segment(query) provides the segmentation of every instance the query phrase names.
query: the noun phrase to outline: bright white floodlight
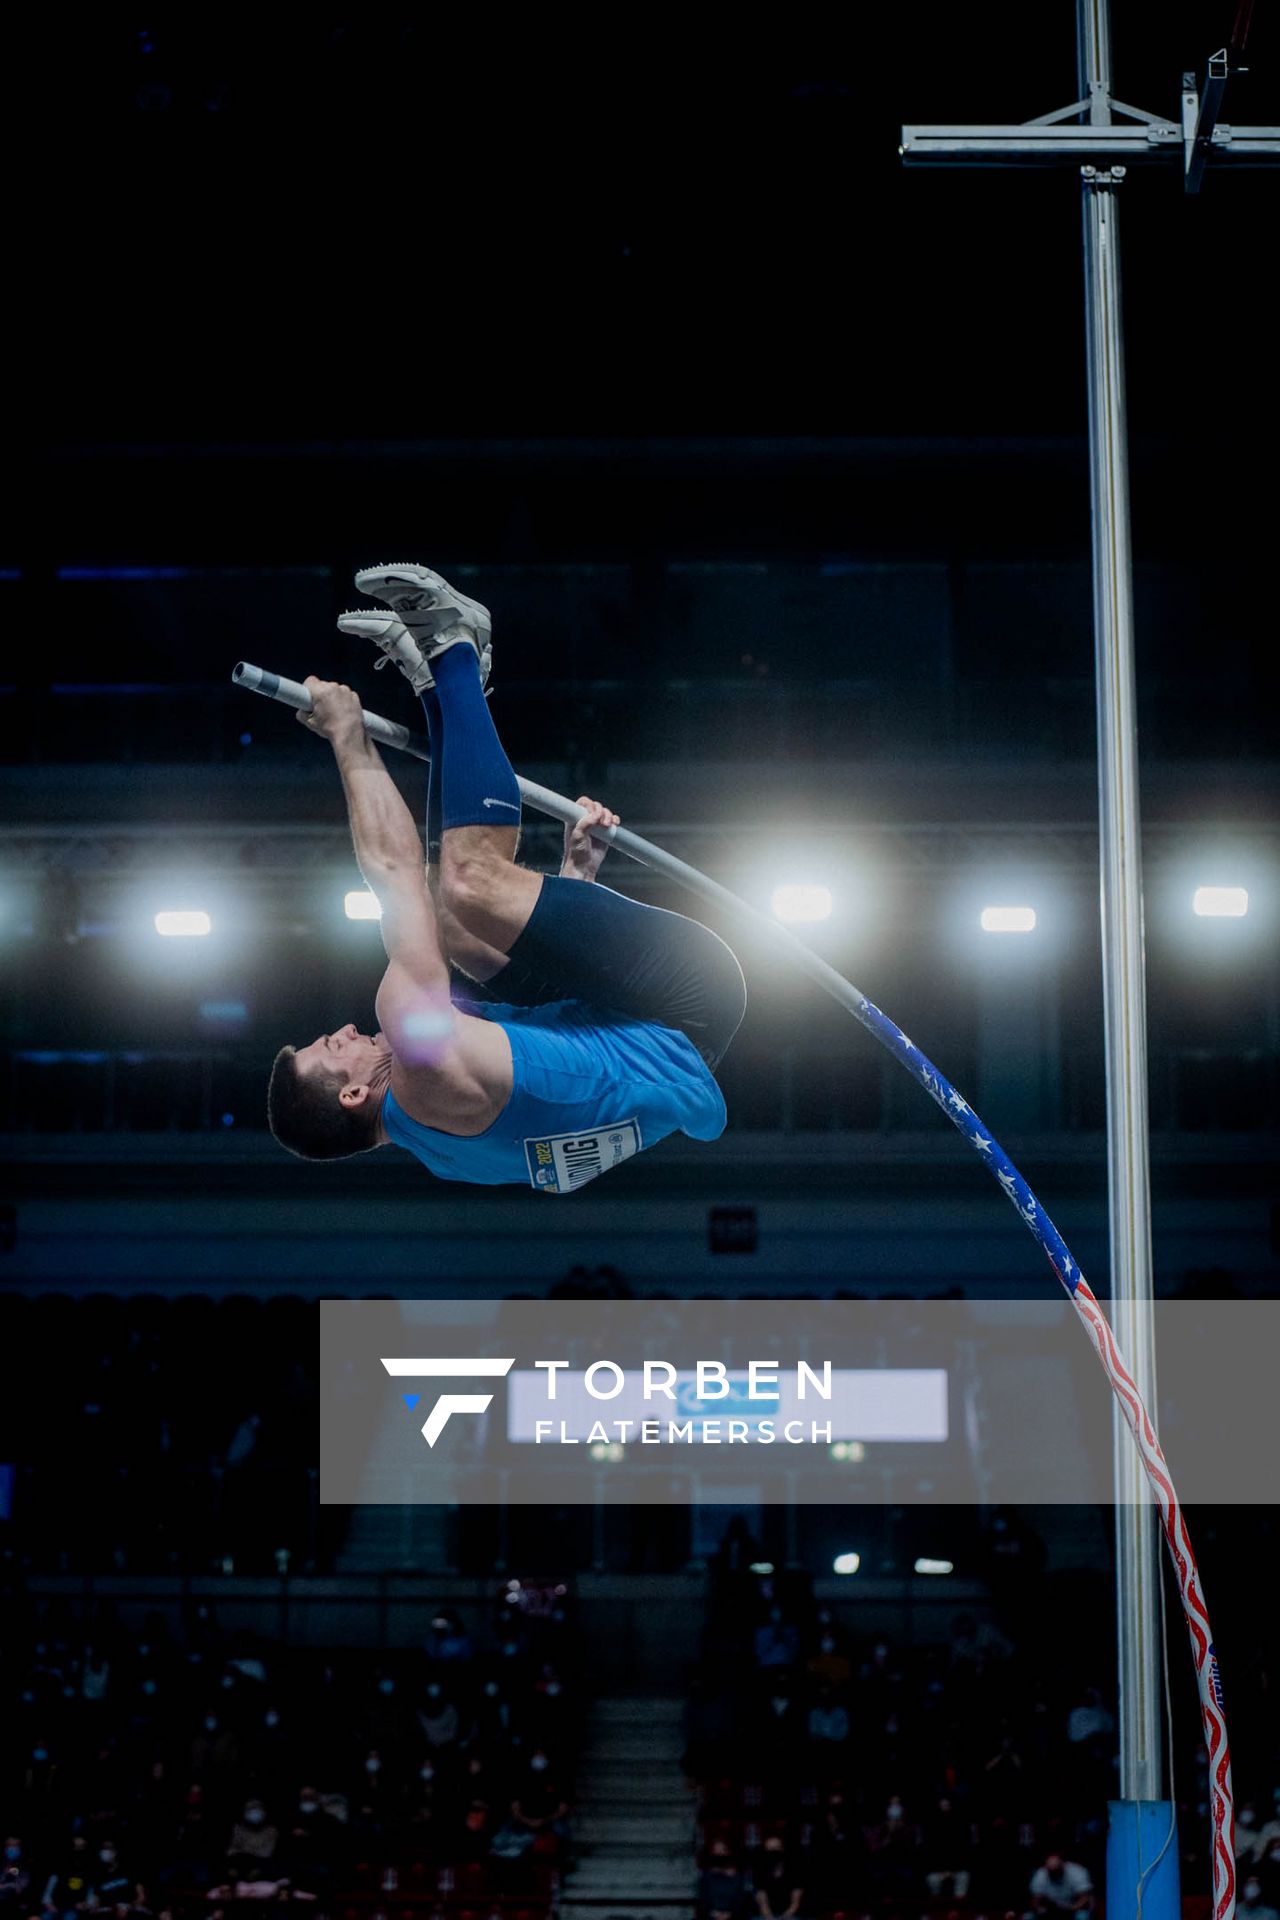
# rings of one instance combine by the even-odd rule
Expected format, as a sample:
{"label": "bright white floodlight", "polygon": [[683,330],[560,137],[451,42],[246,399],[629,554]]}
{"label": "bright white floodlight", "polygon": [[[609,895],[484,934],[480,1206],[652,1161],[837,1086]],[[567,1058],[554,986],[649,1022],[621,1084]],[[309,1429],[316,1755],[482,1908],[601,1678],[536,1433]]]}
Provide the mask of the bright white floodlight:
{"label": "bright white floodlight", "polygon": [[163,910],[155,914],[154,923],[157,934],[168,937],[184,937],[207,936],[211,931],[211,920],[209,914],[202,910]]}
{"label": "bright white floodlight", "polygon": [[833,1570],[836,1574],[845,1575],[851,1575],[856,1573],[860,1565],[860,1554],[851,1551],[842,1553],[836,1556],[833,1562]]}
{"label": "bright white floodlight", "polygon": [[381,920],[381,907],[376,895],[368,889],[360,889],[347,891],[344,898],[344,906],[346,917],[351,920],[377,921]]}
{"label": "bright white floodlight", "polygon": [[954,1570],[953,1562],[947,1560],[924,1557],[915,1559],[914,1570],[917,1575],[940,1576],[946,1576],[952,1574]]}
{"label": "bright white floodlight", "polygon": [[980,924],[983,931],[989,933],[1031,933],[1038,923],[1035,909],[1028,906],[989,906],[981,909]]}
{"label": "bright white floodlight", "polygon": [[784,923],[818,922],[830,919],[834,903],[830,891],[824,886],[809,884],[786,884],[774,889],[771,899],[771,911],[776,919]]}
{"label": "bright white floodlight", "polygon": [[1238,918],[1243,917],[1248,913],[1249,897],[1247,889],[1233,886],[1200,886],[1195,889],[1192,900],[1193,913],[1201,917],[1221,917]]}

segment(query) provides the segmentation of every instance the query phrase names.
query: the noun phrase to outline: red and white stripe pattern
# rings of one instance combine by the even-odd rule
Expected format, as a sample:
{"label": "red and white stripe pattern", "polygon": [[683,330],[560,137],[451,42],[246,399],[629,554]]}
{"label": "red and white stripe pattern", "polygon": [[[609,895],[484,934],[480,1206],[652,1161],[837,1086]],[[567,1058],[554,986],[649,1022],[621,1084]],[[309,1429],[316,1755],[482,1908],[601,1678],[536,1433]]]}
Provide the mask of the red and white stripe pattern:
{"label": "red and white stripe pattern", "polygon": [[1222,1687],[1208,1613],[1201,1593],[1199,1575],[1186,1523],[1163,1451],[1137,1388],[1121,1354],[1108,1321],[1087,1283],[1081,1277],[1069,1291],[1133,1435],[1156,1503],[1176,1572],[1183,1609],[1191,1639],[1210,1774],[1214,1920],[1233,1920],[1236,1904],[1233,1789]]}

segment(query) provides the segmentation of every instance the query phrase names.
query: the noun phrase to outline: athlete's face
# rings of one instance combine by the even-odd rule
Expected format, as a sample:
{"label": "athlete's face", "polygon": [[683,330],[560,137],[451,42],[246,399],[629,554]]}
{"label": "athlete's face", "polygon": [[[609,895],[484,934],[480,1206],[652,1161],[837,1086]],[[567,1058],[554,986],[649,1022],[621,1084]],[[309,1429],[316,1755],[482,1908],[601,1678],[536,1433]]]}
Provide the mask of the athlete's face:
{"label": "athlete's face", "polygon": [[307,1047],[298,1049],[297,1060],[303,1073],[327,1073],[341,1092],[371,1085],[381,1066],[384,1071],[392,1052],[381,1031],[370,1036],[360,1032],[352,1022],[334,1032],[321,1035]]}

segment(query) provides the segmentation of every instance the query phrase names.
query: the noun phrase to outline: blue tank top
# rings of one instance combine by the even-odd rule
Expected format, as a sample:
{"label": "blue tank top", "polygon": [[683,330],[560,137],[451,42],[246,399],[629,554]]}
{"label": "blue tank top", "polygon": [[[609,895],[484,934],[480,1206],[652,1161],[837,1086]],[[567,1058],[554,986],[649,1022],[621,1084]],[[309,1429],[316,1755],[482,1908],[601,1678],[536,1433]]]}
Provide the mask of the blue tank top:
{"label": "blue tank top", "polygon": [[485,1184],[525,1183],[542,1192],[569,1193],[677,1130],[709,1141],[721,1135],[728,1118],[721,1090],[690,1039],[678,1030],[613,1015],[575,1000],[525,1007],[457,1000],[461,1012],[494,1021],[506,1031],[513,1055],[513,1088],[506,1106],[485,1132],[468,1138],[442,1132],[410,1118],[388,1089],[381,1113],[386,1134],[443,1179]]}

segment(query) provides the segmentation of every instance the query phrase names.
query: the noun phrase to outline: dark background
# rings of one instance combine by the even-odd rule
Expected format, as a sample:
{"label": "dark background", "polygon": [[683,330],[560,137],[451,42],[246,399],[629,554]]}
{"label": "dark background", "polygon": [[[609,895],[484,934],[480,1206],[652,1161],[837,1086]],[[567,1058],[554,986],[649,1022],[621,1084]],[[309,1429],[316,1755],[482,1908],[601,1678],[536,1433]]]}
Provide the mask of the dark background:
{"label": "dark background", "polygon": [[[525,1197],[444,1190],[398,1154],[321,1170],[289,1163],[264,1132],[264,1078],[277,1045],[366,1011],[378,977],[376,934],[341,922],[335,902],[355,879],[329,761],[287,716],[228,687],[233,661],[352,677],[370,704],[411,719],[408,701],[333,633],[356,565],[420,557],[494,608],[495,716],[520,770],[565,792],[596,791],[636,827],[755,897],[770,871],[805,863],[849,904],[813,940],[940,1060],[1035,1181],[1101,1294],[1107,1250],[1079,188],[1072,172],[904,170],[896,149],[904,122],[1028,119],[1076,97],[1072,7],[1054,5],[859,9],[835,26],[630,13],[580,24],[389,13],[347,24],[188,9],[180,19],[48,21],[13,38],[14,175],[37,242],[11,287],[11,510],[0,527],[6,1147],[0,1463],[12,1463],[2,1549],[16,1645],[130,1631],[159,1607],[180,1646],[198,1632],[164,1579],[277,1644],[409,1646],[419,1629],[385,1584],[404,1567],[478,1611],[499,1566],[577,1578],[587,1689],[683,1687],[704,1617],[702,1549],[688,1516],[596,1534],[576,1510],[527,1533],[501,1517],[371,1533],[318,1510],[307,1437],[315,1295],[609,1288],[713,1292],[1042,1292],[1040,1256],[939,1118],[848,1019],[744,946],[752,1010],[724,1074],[732,1125],[714,1148],[668,1147],[533,1221]],[[1132,172],[1122,200],[1147,898],[1157,1284],[1163,1292],[1274,1292],[1280,1248],[1275,551],[1275,173],[1215,170],[1189,199],[1173,165]],[[769,1519],[765,1548],[838,1608],[850,1638],[941,1647],[962,1604],[1013,1629],[1022,1678],[1054,1663],[1081,1616],[1098,1631],[1064,1690],[1110,1673],[1110,1519],[1035,1515],[1044,1576],[1013,1596],[993,1578],[988,1515],[952,1551],[961,1588],[912,1578],[923,1539],[887,1501],[854,1599],[828,1569],[849,1535],[840,1514]],[[1250,1792],[1269,1794],[1276,1767],[1268,1516],[1203,1515],[1197,1527]],[[1120,98],[1176,118],[1181,77],[1227,38],[1231,6],[1116,7],[1114,77]],[[1262,6],[1226,119],[1280,122],[1280,34]],[[146,923],[176,885],[214,901],[217,938],[158,956]],[[1041,931],[1023,948],[985,947],[972,920],[994,887],[1043,904]],[[1210,879],[1250,885],[1246,923],[1193,923],[1190,887]],[[1177,1709],[1187,1832],[1197,1834],[1194,1709],[1184,1669]],[[43,1384],[54,1350],[69,1352],[69,1424],[54,1444]],[[252,1469],[230,1473],[235,1434],[267,1412]],[[689,904],[619,862],[612,881],[669,905]],[[977,1726],[996,1744],[1017,1674]],[[550,865],[556,837],[529,822],[526,856]],[[1080,1819],[1108,1790],[1105,1755]],[[156,1466],[157,1421],[178,1437]]]}

